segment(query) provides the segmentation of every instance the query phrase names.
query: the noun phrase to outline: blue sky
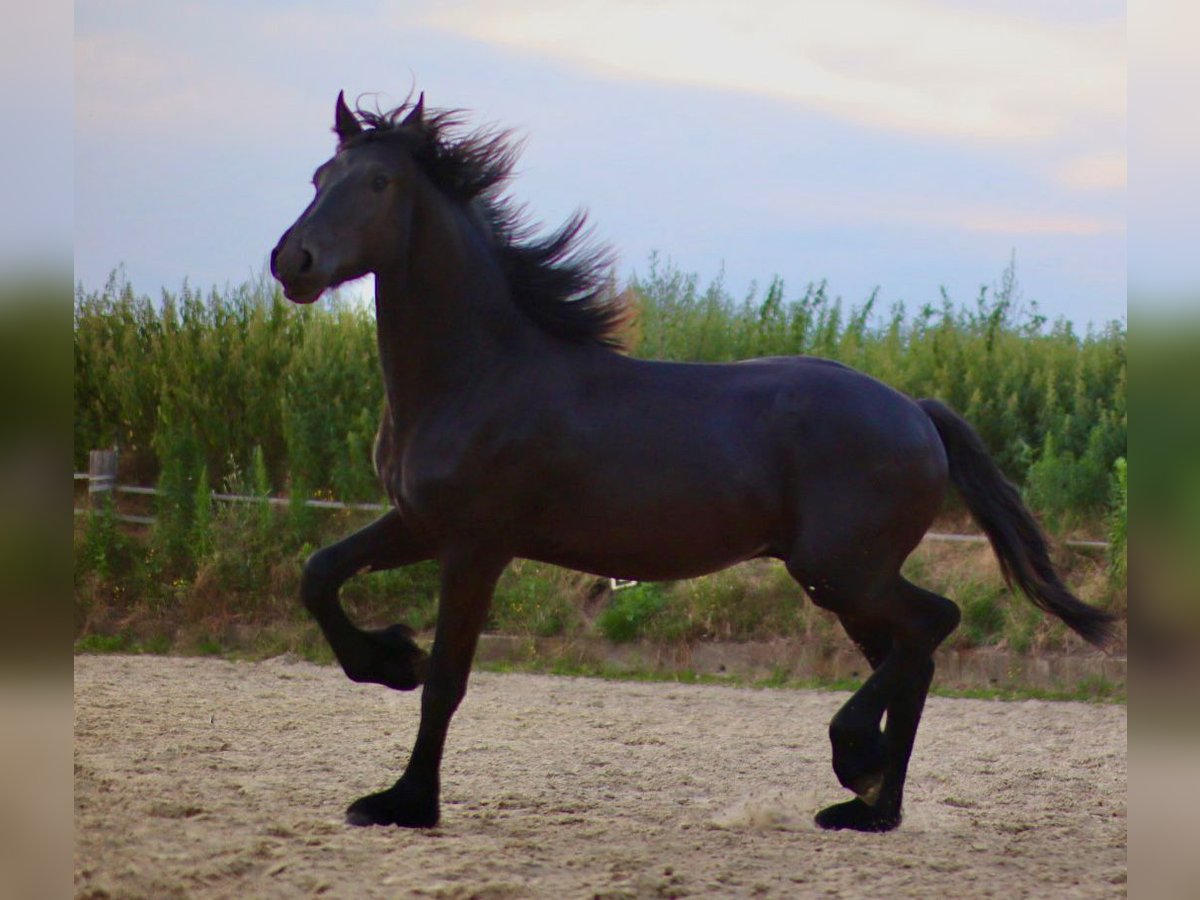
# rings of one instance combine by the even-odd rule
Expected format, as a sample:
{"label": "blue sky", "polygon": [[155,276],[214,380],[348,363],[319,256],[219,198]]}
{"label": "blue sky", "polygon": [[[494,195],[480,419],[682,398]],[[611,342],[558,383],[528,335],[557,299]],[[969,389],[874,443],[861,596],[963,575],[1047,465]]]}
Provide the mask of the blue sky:
{"label": "blue sky", "polygon": [[597,236],[616,248],[622,272],[644,271],[653,250],[706,281],[722,269],[735,294],[780,274],[794,292],[820,278],[848,301],[860,302],[878,285],[883,304],[936,302],[941,285],[964,302],[996,280],[1014,252],[1024,298],[1080,324],[1124,317],[1126,298],[1125,34],[1123,2],[850,0],[838,3],[586,0],[566,5],[545,0],[323,4],[84,0],[75,6],[75,274],[87,286],[99,286],[118,263],[139,291],[236,283],[262,270],[269,249],[310,198],[310,171],[332,152],[332,108],[338,90],[387,107],[422,89],[430,106],[467,108],[472,123],[512,126],[527,142],[511,193],[551,226],[581,205],[589,209]]}

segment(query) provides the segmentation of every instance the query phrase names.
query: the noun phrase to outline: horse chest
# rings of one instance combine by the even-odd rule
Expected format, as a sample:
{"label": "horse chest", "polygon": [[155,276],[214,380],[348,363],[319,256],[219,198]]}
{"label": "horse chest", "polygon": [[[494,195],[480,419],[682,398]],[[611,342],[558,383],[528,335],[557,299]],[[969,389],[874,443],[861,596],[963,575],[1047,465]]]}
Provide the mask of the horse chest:
{"label": "horse chest", "polygon": [[413,434],[380,468],[380,474],[390,498],[406,518],[432,532],[450,532],[466,528],[474,533],[504,528],[505,509],[511,507],[512,488],[503,476],[504,466],[497,461],[499,454],[477,434],[433,431]]}

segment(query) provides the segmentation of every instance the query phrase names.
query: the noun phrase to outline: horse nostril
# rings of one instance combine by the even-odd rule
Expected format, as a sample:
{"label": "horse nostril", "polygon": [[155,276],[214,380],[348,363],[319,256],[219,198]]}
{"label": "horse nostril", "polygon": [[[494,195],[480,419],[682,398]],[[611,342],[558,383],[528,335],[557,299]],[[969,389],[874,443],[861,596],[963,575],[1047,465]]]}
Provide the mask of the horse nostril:
{"label": "horse nostril", "polygon": [[314,261],[312,254],[305,249],[301,249],[300,254],[300,261],[299,272],[303,275],[312,269]]}

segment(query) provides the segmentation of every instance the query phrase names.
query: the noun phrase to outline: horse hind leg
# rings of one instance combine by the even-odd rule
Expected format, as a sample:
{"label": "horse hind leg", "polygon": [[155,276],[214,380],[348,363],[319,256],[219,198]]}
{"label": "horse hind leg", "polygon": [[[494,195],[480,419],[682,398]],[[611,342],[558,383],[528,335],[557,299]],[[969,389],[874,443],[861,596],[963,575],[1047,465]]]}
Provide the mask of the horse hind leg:
{"label": "horse hind leg", "polygon": [[[903,789],[917,729],[934,670],[932,653],[959,623],[959,610],[951,601],[918,587],[897,576],[884,589],[857,595],[844,595],[832,604],[827,596],[822,603],[835,609],[852,639],[860,646],[875,671],[834,717],[829,728],[835,773],[842,784],[857,794],[855,799],[823,809],[815,818],[820,828],[883,831],[894,829],[901,821]],[[886,712],[886,728],[879,728]]]}
{"label": "horse hind leg", "polygon": [[391,512],[339,542],[318,550],[306,563],[301,580],[301,599],[316,620],[347,676],[354,682],[378,683],[397,690],[411,690],[423,683],[427,662],[426,654],[414,643],[412,630],[400,624],[372,630],[360,629],[349,620],[338,599],[339,589],[348,579],[365,570],[382,571],[431,558],[431,553],[414,537],[396,510]]}
{"label": "horse hind leg", "polygon": [[888,705],[886,733],[891,756],[880,802],[893,802],[899,812],[903,789],[916,734],[935,669],[932,654],[957,627],[962,617],[958,607],[948,599],[900,579],[898,593],[900,604],[912,616],[909,620],[910,632],[896,642],[905,662],[902,670],[907,677]]}
{"label": "horse hind leg", "polygon": [[[889,755],[887,739],[881,728],[879,689],[877,684],[872,690],[865,693],[861,690],[849,699],[834,717],[829,728],[834,772],[840,783],[869,805],[875,802],[882,788]],[[849,616],[841,616],[842,627],[867,658],[873,672],[877,671],[884,661],[892,642],[885,630],[862,623]]]}

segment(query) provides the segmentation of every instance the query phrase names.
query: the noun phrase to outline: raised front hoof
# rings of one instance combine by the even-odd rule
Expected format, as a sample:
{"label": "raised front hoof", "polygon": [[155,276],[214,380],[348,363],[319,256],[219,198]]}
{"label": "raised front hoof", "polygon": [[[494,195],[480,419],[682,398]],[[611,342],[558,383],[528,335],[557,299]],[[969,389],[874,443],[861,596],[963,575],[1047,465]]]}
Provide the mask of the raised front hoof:
{"label": "raised front hoof", "polygon": [[828,830],[837,830],[846,829],[865,832],[885,832],[895,829],[901,822],[900,811],[888,812],[869,805],[858,798],[830,806],[820,811],[815,817],[814,821],[818,827]]}
{"label": "raised front hoof", "polygon": [[346,813],[347,824],[360,827],[369,826],[395,826],[413,828],[430,828],[436,826],[439,820],[438,799],[419,796],[400,782],[392,788],[360,798],[349,806]]}
{"label": "raised front hoof", "polygon": [[428,660],[427,654],[417,646],[412,637],[413,632],[404,625],[396,624],[381,629],[364,631],[363,635],[370,647],[366,663],[344,667],[348,678],[357,683],[377,683],[396,690],[412,690],[424,683]]}

